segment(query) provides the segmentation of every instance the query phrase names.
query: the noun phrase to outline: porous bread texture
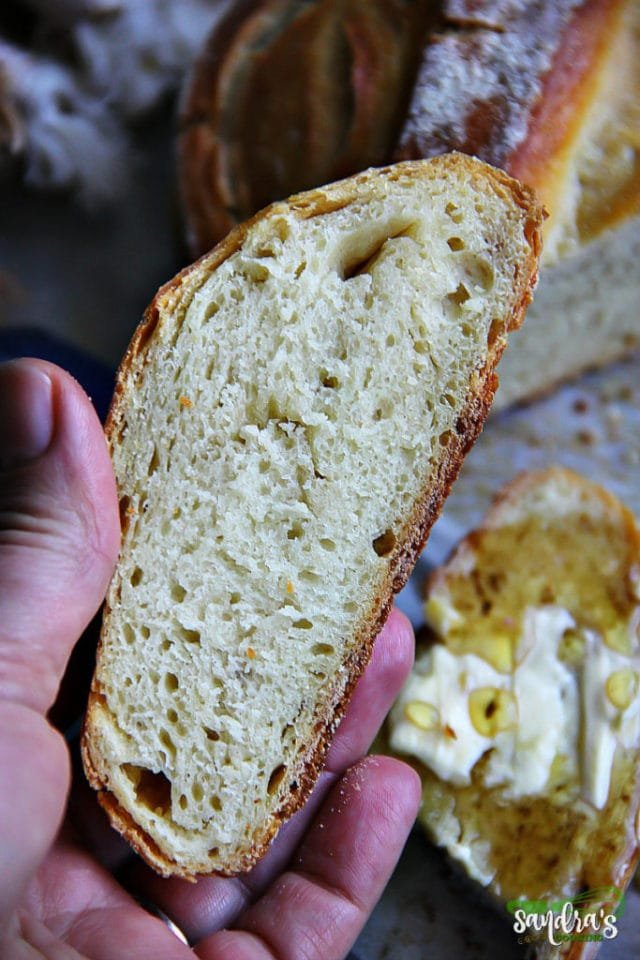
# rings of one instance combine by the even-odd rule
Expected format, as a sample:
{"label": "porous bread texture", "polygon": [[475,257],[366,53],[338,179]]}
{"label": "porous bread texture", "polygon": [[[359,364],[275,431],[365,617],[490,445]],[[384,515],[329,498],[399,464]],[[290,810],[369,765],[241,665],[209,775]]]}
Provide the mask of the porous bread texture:
{"label": "porous bread texture", "polygon": [[528,191],[499,172],[460,155],[376,170],[269,207],[159,292],[124,359],[108,426],[124,521],[122,554],[109,593],[83,741],[84,766],[113,822],[160,873],[188,876],[245,870],[261,855],[283,819],[302,803],[319,771],[324,751],[389,609],[393,592],[402,586],[464,456],[480,428],[496,385],[493,369],[505,345],[505,333],[520,323],[535,277],[542,211]]}
{"label": "porous bread texture", "polygon": [[[603,233],[569,257],[542,269],[540,283],[528,312],[527,324],[516,332],[500,367],[500,386],[491,413],[502,410],[514,403],[539,396],[571,376],[575,376],[590,368],[606,365],[640,347],[640,315],[637,265],[640,261],[640,215]],[[576,296],[576,284],[580,284],[580,296]]]}
{"label": "porous bread texture", "polygon": [[[481,525],[462,542],[448,563],[433,573],[428,584],[426,612],[437,639],[455,654],[473,654],[508,676],[523,635],[523,624],[530,611],[557,607],[571,615],[577,627],[566,631],[561,658],[566,668],[575,672],[576,689],[581,688],[587,657],[598,657],[600,648],[614,652],[615,660],[637,666],[638,644],[637,627],[640,616],[640,530],[632,514],[606,490],[567,469],[553,468],[521,475],[503,491]],[[467,785],[455,785],[436,776],[425,764],[415,762],[423,779],[423,801],[419,819],[433,840],[451,851],[475,876],[483,875],[490,890],[501,900],[563,900],[586,890],[625,889],[638,861],[637,821],[640,809],[639,743],[616,747],[607,797],[600,810],[584,799],[581,784],[585,776],[578,754],[596,715],[585,715],[583,698],[574,756],[555,757],[548,782],[540,793],[513,797],[506,786],[490,782],[491,749],[477,763]],[[533,950],[536,957],[585,960],[594,945],[575,941],[552,949],[543,934]],[[548,703],[542,679],[538,693],[541,725]],[[512,657],[505,657],[504,640],[510,644]],[[582,645],[583,630],[591,635],[592,640]],[[414,670],[421,673],[421,657],[419,653]]]}

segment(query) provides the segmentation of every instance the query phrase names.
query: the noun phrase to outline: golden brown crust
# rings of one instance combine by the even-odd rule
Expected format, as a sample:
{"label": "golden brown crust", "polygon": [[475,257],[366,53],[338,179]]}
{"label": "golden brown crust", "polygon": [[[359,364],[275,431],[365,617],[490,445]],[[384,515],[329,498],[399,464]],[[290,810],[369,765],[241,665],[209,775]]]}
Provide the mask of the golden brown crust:
{"label": "golden brown crust", "polygon": [[[442,24],[426,39],[412,101],[393,156],[399,160],[432,155],[448,150],[460,150],[507,169],[513,176],[512,159],[519,151],[527,152],[532,123],[551,95],[555,109],[564,105],[571,116],[574,97],[581,96],[581,87],[603,42],[606,42],[606,29],[621,6],[620,0],[563,0],[554,3],[523,0],[508,5],[492,0],[478,13],[472,0],[450,0],[445,4]],[[536,122],[538,136],[546,137],[546,151],[541,153],[548,168],[550,149],[564,133],[562,124]],[[604,29],[605,40],[600,40],[599,32]]]}
{"label": "golden brown crust", "polygon": [[[494,332],[484,369],[478,371],[470,389],[468,400],[445,447],[435,476],[426,485],[389,561],[388,575],[379,596],[375,598],[363,621],[356,649],[345,665],[347,682],[338,682],[323,714],[316,718],[316,738],[291,774],[299,786],[277,810],[262,835],[217,873],[228,876],[247,870],[263,856],[282,822],[299,809],[308,797],[320,773],[328,747],[357,682],[369,662],[375,639],[389,614],[395,594],[404,586],[467,452],[481,430],[498,383],[494,369],[506,345],[505,333],[520,326],[536,282],[541,228],[545,213],[530,190],[500,171],[490,169],[463,155],[452,155],[429,162],[434,178],[448,169],[463,168],[478,183],[489,184],[494,191],[517,205],[523,211],[523,229],[530,251],[514,277],[515,303],[511,314],[504,318],[504,328]],[[303,219],[325,215],[354,201],[369,180],[378,176],[423,178],[425,164],[410,162],[380,171],[369,171],[347,181],[292,197],[287,203],[276,203],[235,229],[216,248],[159,289],[138,328],[118,370],[114,395],[105,430],[111,448],[118,444],[127,425],[123,420],[123,407],[145,366],[147,349],[163,323],[175,322],[174,311],[188,303],[203,279],[240,248],[252,225],[288,209]],[[144,830],[139,827],[111,793],[93,763],[86,719],[81,751],[87,775],[113,825],[156,871],[190,880],[199,872],[168,859]],[[94,677],[87,710],[87,719],[104,697]]]}
{"label": "golden brown crust", "polygon": [[[185,90],[178,150],[183,214],[192,252],[201,253],[235,223],[274,198],[384,162],[420,158],[457,150],[481,158],[535,187],[552,211],[563,206],[571,167],[584,145],[584,129],[616,31],[635,29],[622,21],[630,0],[493,0],[480,4],[472,0],[406,3],[335,0],[297,5],[281,0],[246,0],[213,32]],[[602,191],[600,209],[590,220],[598,230],[638,213],[640,181],[636,175],[614,197],[611,185]],[[636,84],[628,69],[619,84]],[[305,90],[289,104],[288,89]]]}

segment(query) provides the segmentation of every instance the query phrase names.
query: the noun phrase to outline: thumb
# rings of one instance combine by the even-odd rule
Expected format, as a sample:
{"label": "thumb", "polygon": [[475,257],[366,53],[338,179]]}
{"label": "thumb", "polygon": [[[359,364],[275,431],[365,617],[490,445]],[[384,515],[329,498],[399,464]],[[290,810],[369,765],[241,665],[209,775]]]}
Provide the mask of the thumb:
{"label": "thumb", "polygon": [[0,780],[4,785],[0,798],[0,884],[0,914],[10,908],[55,835],[63,811],[69,779],[68,760],[63,741],[43,717],[55,697],[70,651],[103,598],[118,550],[119,529],[115,483],[101,426],[87,396],[72,378],[54,365],[32,359],[0,365]]}

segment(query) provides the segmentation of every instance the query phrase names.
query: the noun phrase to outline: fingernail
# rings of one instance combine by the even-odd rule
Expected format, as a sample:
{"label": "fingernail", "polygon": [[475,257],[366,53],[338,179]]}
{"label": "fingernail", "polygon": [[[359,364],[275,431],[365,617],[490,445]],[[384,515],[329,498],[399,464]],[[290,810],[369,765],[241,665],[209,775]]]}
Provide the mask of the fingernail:
{"label": "fingernail", "polygon": [[0,469],[6,470],[23,465],[43,454],[51,442],[53,431],[52,383],[48,375],[37,365],[27,360],[16,360],[0,364]]}

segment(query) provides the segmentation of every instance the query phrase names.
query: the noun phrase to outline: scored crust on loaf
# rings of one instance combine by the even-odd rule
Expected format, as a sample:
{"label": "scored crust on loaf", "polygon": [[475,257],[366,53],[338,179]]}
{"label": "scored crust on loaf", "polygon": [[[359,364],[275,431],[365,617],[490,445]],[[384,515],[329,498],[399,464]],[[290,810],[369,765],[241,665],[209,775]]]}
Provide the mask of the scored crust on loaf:
{"label": "scored crust on loaf", "polygon": [[[429,835],[504,903],[519,900],[555,903],[592,891],[596,912],[603,903],[618,902],[635,869],[639,853],[637,831],[640,801],[640,530],[632,514],[604,489],[567,469],[555,468],[521,475],[501,493],[480,527],[463,541],[446,565],[434,572],[427,586],[426,616],[434,642],[417,654],[414,670],[391,714],[388,733],[392,751],[414,760],[423,780],[423,801],[419,818]],[[585,959],[594,945],[575,941],[554,952],[542,932],[535,956]]]}
{"label": "scored crust on loaf", "polygon": [[262,855],[283,819],[301,805],[319,773],[325,750],[397,591],[405,582],[464,455],[482,426],[495,388],[494,367],[506,343],[505,334],[520,323],[535,281],[542,211],[526,188],[477,161],[454,155],[365,173],[274,205],[234,230],[223,243],[160,290],[150,306],[120,369],[107,429],[121,498],[123,545],[107,604],[83,740],[85,771],[114,823],[157,871],[166,874],[234,873],[248,868]]}
{"label": "scored crust on loaf", "polygon": [[295,0],[243,0],[232,7],[207,40],[184,87],[180,111],[178,162],[182,209],[189,248],[195,257],[208,249],[234,225],[271,201],[390,161],[400,115],[406,107],[419,55],[419,37],[438,14],[430,0],[408,4],[402,0],[324,0],[302,4]]}

